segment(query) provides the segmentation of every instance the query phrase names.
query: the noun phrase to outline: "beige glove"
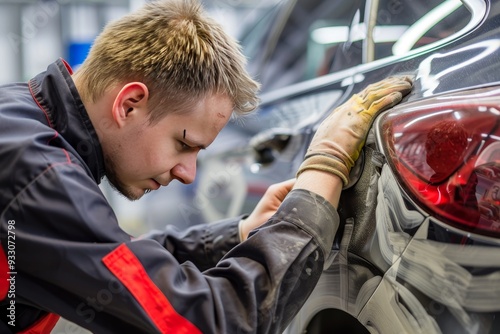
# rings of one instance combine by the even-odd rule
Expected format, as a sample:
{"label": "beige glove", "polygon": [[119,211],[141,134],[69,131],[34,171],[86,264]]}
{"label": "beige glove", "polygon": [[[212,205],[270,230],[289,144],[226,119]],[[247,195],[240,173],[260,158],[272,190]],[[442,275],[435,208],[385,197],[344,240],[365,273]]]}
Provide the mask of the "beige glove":
{"label": "beige glove", "polygon": [[403,97],[412,90],[412,78],[405,76],[401,77],[390,77],[368,86],[358,94],[354,94],[348,101],[334,110],[320,125],[311,142],[304,159],[297,173],[297,177],[304,171],[310,169],[325,171],[337,175],[342,179],[344,186],[348,184],[350,171],[358,157],[365,142],[367,134],[375,117],[381,112],[399,103]]}

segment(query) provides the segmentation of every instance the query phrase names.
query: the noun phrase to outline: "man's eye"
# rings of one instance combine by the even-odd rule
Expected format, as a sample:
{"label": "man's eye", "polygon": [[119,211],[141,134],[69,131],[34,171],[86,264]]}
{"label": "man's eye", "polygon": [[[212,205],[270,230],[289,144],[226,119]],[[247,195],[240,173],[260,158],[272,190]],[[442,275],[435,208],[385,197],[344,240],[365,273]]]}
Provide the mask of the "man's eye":
{"label": "man's eye", "polygon": [[180,145],[182,150],[186,151],[188,150],[192,150],[193,148],[184,142],[183,141],[179,141]]}

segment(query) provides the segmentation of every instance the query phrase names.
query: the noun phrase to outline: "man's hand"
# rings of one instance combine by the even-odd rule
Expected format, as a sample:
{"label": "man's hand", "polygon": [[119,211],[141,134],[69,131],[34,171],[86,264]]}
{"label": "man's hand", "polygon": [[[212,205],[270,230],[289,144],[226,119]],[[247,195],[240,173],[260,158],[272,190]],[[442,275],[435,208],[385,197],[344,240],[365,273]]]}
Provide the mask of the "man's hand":
{"label": "man's hand", "polygon": [[358,157],[363,146],[368,132],[375,117],[381,112],[399,103],[403,97],[412,90],[412,81],[410,77],[403,76],[401,77],[390,77],[368,86],[358,94],[353,95],[348,101],[334,110],[320,125],[307,151],[303,162],[299,168],[297,176],[306,170],[318,170],[337,175],[343,182],[344,186],[348,184],[349,173]]}
{"label": "man's hand", "polygon": [[250,231],[266,222],[276,211],[286,196],[290,191],[295,183],[295,179],[291,179],[283,182],[271,185],[260,200],[250,216],[240,222],[239,228],[241,241],[246,240]]}

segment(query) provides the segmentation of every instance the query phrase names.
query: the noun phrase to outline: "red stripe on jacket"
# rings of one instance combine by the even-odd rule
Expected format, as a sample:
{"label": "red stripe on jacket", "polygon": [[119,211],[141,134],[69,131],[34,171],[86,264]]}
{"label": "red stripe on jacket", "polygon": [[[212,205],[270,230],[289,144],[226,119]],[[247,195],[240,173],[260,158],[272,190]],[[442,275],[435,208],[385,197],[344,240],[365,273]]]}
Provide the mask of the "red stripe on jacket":
{"label": "red stripe on jacket", "polygon": [[9,288],[9,281],[7,280],[9,276],[8,272],[10,271],[8,265],[6,256],[4,251],[2,247],[0,247],[0,300],[4,300],[7,295]]}
{"label": "red stripe on jacket", "polygon": [[153,322],[162,333],[190,334],[201,333],[193,324],[176,312],[166,297],[151,279],[138,259],[132,251],[128,248],[126,244],[122,244],[113,251],[104,257],[103,261],[106,266],[122,283],[131,293],[149,316]]}

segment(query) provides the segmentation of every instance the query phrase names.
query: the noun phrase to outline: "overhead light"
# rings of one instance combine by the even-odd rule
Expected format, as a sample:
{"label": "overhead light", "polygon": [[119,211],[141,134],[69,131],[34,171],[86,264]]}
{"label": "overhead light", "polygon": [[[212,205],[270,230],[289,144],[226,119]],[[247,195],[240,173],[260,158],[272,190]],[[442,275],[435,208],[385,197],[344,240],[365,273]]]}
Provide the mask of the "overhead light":
{"label": "overhead light", "polygon": [[[311,37],[314,42],[318,44],[331,44],[345,42],[348,40],[352,42],[361,40],[366,37],[366,29],[364,23],[354,25],[351,29],[347,26],[336,26],[324,27],[313,30],[311,34]],[[389,26],[375,26],[373,36],[375,43],[393,42],[398,40],[401,36],[409,27],[405,25],[393,25]],[[349,33],[352,38],[349,39]]]}
{"label": "overhead light", "polygon": [[315,43],[319,44],[330,44],[343,42],[347,41],[349,32],[349,27],[345,26],[332,26],[328,27],[317,28],[311,32],[311,37]]}

